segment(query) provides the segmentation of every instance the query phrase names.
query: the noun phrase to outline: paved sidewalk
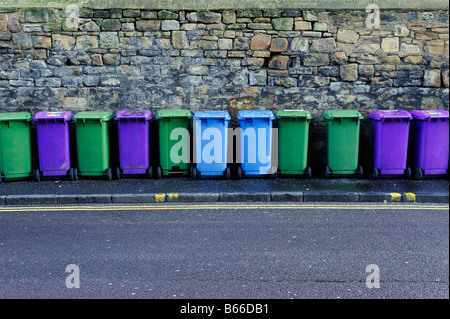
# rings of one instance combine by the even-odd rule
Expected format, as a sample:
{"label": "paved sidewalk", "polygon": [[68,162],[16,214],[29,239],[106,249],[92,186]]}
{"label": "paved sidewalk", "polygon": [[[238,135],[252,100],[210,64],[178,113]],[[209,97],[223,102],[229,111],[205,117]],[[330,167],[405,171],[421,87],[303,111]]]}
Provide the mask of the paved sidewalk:
{"label": "paved sidewalk", "polygon": [[76,182],[61,180],[44,180],[39,183],[31,181],[10,181],[0,185],[0,205],[68,204],[107,203],[144,203],[167,202],[255,202],[282,201],[311,202],[371,202],[375,203],[398,202],[449,203],[449,182],[446,178],[434,179],[424,179],[420,181],[400,179],[381,179],[377,180],[349,178],[314,179],[308,180],[301,178],[279,178],[275,180],[262,178],[249,178],[241,180],[193,180],[189,178],[170,177],[159,180],[140,178],[126,178],[109,182],[102,179],[82,179]]}

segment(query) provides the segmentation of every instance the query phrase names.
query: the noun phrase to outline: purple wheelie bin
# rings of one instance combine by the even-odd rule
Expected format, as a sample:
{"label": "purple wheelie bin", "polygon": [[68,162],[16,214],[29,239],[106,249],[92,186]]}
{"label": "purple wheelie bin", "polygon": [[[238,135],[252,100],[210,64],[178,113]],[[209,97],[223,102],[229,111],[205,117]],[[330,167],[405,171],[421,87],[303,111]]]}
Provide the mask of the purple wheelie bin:
{"label": "purple wheelie bin", "polygon": [[373,143],[373,170],[372,175],[375,179],[381,176],[385,176],[406,175],[407,179],[411,177],[411,170],[407,165],[408,143],[410,124],[412,117],[410,113],[404,110],[373,110],[368,116],[372,121]]}
{"label": "purple wheelie bin", "polygon": [[36,129],[38,149],[39,163],[40,171],[38,168],[35,172],[35,180],[39,181],[42,173],[42,177],[60,177],[67,176],[74,181],[74,171],[71,165],[69,124],[73,117],[72,112],[68,111],[52,112],[47,112],[43,111],[36,114],[34,120],[36,123]]}
{"label": "purple wheelie bin", "polygon": [[146,174],[151,179],[153,173],[150,165],[149,144],[149,122],[152,118],[152,112],[147,110],[141,111],[131,111],[123,110],[117,112],[115,119],[117,122],[119,149],[119,155],[120,167],[116,167],[116,176],[119,180],[121,175],[141,175]]}
{"label": "purple wheelie bin", "polygon": [[410,154],[411,164],[414,170],[414,176],[418,181],[424,176],[439,175],[448,173],[449,157],[449,112],[445,110],[415,110],[411,112],[413,119],[411,126]]}

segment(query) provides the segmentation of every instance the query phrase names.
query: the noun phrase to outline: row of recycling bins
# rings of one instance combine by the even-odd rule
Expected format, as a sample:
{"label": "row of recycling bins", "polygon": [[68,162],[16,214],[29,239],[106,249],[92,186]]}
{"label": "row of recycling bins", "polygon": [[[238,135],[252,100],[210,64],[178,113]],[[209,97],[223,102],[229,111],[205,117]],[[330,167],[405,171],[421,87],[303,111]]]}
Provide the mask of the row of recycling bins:
{"label": "row of recycling bins", "polygon": [[[149,123],[153,114],[149,111],[120,111],[114,116],[112,112],[81,112],[73,116],[70,111],[58,112],[40,112],[35,115],[39,160],[39,169],[32,169],[30,133],[31,114],[26,112],[0,113],[0,181],[20,179],[33,177],[37,182],[42,177],[67,177],[74,181],[83,176],[106,176],[109,181],[113,178],[109,152],[109,127],[113,119],[117,122],[120,166],[115,169],[115,176],[145,174],[151,178],[154,174],[150,165],[149,148]],[[372,177],[404,175],[420,179],[425,175],[447,174],[449,159],[449,113],[444,110],[408,111],[402,110],[373,110],[368,117],[372,120],[374,157]],[[191,175],[192,178],[219,177],[230,179],[230,169],[227,164],[227,146],[230,115],[223,111],[200,111],[193,114],[187,110],[160,110],[155,114],[159,124],[159,142],[160,164],[156,171],[156,178],[173,174]],[[250,140],[251,134],[240,134],[240,165],[237,171],[238,178],[245,176],[268,176],[275,177],[279,174],[311,176],[311,169],[307,165],[310,112],[305,110],[280,110],[274,115],[271,111],[257,110],[242,110],[238,114],[239,125],[243,132],[252,127],[255,140]],[[358,165],[361,114],[355,110],[328,110],[323,113],[327,130],[327,165],[325,169],[325,178],[334,175],[363,175],[362,167]],[[189,158],[183,157],[183,149],[190,147],[190,138],[185,139],[184,145],[178,137],[189,130],[190,118],[194,118],[195,144],[196,165],[190,165]],[[272,131],[274,118],[278,118],[278,166],[274,170],[271,163]],[[75,121],[78,168],[71,167],[69,121]],[[214,161],[202,161],[202,152],[211,152],[211,138],[219,138],[220,150],[214,149]],[[412,166],[414,171],[407,167],[407,156]],[[408,142],[411,149],[408,155]]]}

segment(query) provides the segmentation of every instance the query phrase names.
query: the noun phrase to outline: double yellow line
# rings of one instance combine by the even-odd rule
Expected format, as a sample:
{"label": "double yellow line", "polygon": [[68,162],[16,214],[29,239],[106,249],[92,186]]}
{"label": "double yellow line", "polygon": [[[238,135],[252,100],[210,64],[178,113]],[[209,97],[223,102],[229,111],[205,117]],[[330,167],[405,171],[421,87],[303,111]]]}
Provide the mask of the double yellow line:
{"label": "double yellow line", "polygon": [[24,207],[22,206],[0,207],[0,212],[43,212],[66,211],[157,211],[180,210],[254,210],[258,209],[269,210],[449,210],[449,205],[394,205],[390,204],[370,205],[358,204],[354,205],[342,204],[276,204],[193,204],[189,205],[183,204],[155,204],[153,205],[116,205],[94,206],[36,206]]}

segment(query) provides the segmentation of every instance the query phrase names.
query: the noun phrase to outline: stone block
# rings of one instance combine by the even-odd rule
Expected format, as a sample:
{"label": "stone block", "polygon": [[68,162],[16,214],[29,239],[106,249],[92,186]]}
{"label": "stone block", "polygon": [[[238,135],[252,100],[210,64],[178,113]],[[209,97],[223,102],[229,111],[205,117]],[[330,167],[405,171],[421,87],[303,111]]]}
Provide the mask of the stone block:
{"label": "stone block", "polygon": [[21,29],[19,16],[20,15],[16,12],[5,15],[7,16],[7,22],[8,30],[12,33],[17,33],[21,31]]}
{"label": "stone block", "polygon": [[382,41],[381,46],[384,52],[388,53],[392,53],[399,52],[399,39],[398,37],[395,37],[391,38],[383,38]]}
{"label": "stone block", "polygon": [[36,49],[51,49],[52,44],[52,40],[51,37],[43,36],[34,36],[32,37],[33,47]]}
{"label": "stone block", "polygon": [[313,30],[316,31],[326,32],[328,31],[328,27],[327,23],[319,22],[315,22],[313,26]]}
{"label": "stone block", "polygon": [[58,34],[52,34],[52,40],[53,48],[57,50],[62,50],[69,51],[73,49],[76,43],[76,39],[74,37],[66,35]]}
{"label": "stone block", "polygon": [[236,37],[234,41],[234,50],[248,50],[250,47],[250,39],[246,37]]}
{"label": "stone block", "polygon": [[305,54],[303,58],[303,65],[306,66],[320,66],[329,65],[329,54],[321,53],[313,53],[311,54]]}
{"label": "stone block", "polygon": [[76,49],[79,50],[92,50],[98,48],[99,45],[98,40],[96,36],[82,35],[84,36],[81,36],[77,37],[76,44]]}
{"label": "stone block", "polygon": [[340,68],[340,75],[343,81],[349,82],[353,82],[357,80],[358,78],[358,64],[349,64],[345,65],[341,65]]}
{"label": "stone block", "polygon": [[152,31],[156,31],[160,30],[161,22],[162,21],[156,20],[138,20],[140,21],[136,21],[136,30],[138,31],[145,32]]}
{"label": "stone block", "polygon": [[267,83],[267,74],[266,70],[257,70],[255,71],[250,71],[249,74],[249,84],[252,86],[265,86]]}
{"label": "stone block", "polygon": [[79,26],[80,31],[91,32],[100,32],[100,28],[97,23],[93,22],[94,21],[90,21],[88,22],[83,24]]}
{"label": "stone block", "polygon": [[359,38],[359,34],[355,31],[353,30],[343,29],[339,29],[337,35],[337,41],[343,43],[347,43],[356,44]]}
{"label": "stone block", "polygon": [[425,70],[424,75],[424,80],[423,85],[427,87],[441,87],[441,70],[435,69],[437,70]]}
{"label": "stone block", "polygon": [[218,39],[218,49],[221,50],[232,50],[233,46],[233,40],[231,39]]}
{"label": "stone block", "polygon": [[273,29],[281,31],[289,31],[293,30],[293,25],[294,23],[293,18],[273,18],[272,21]]}
{"label": "stone block", "polygon": [[204,23],[221,23],[222,17],[223,16],[219,13],[215,12],[198,12],[196,16],[197,16],[197,22]]}
{"label": "stone block", "polygon": [[161,30],[164,31],[172,31],[179,30],[180,28],[180,23],[176,20],[163,20],[161,23]]}
{"label": "stone block", "polygon": [[176,49],[188,49],[189,47],[189,42],[185,31],[173,31],[171,36],[172,44],[175,50]]}
{"label": "stone block", "polygon": [[119,39],[117,33],[118,32],[101,32],[99,36],[99,44],[100,48],[105,49],[115,49],[119,48]]}
{"label": "stone block", "polygon": [[316,39],[312,40],[312,42],[310,50],[313,51],[326,52],[330,52],[336,49],[336,43],[334,38],[325,38],[323,39]]}
{"label": "stone block", "polygon": [[286,70],[290,61],[290,57],[289,56],[285,56],[279,55],[281,56],[275,56],[270,60],[269,64],[269,68],[273,69]]}
{"label": "stone block", "polygon": [[32,43],[32,39],[30,34],[22,33],[17,33],[12,35],[12,43],[14,48],[20,50],[24,50],[31,49],[33,44]]}
{"label": "stone block", "polygon": [[33,23],[37,23],[48,22],[49,18],[49,13],[47,9],[43,8],[27,8],[25,12],[25,22]]}
{"label": "stone block", "polygon": [[255,34],[252,38],[251,40],[250,47],[251,50],[265,50],[269,49],[271,42],[271,36],[266,34]]}
{"label": "stone block", "polygon": [[226,10],[222,12],[222,23],[227,24],[232,24],[236,23],[236,12],[233,10]]}
{"label": "stone block", "polygon": [[273,38],[271,42],[270,51],[273,52],[282,52],[287,51],[288,47],[288,40],[285,38]]}
{"label": "stone block", "polygon": [[103,31],[117,31],[121,30],[121,22],[117,19],[104,19],[101,27]]}
{"label": "stone block", "polygon": [[295,30],[312,30],[312,23],[307,21],[295,21]]}
{"label": "stone block", "polygon": [[170,11],[164,10],[160,10],[157,15],[159,20],[175,20],[179,18],[179,15],[177,13]]}
{"label": "stone block", "polygon": [[307,38],[296,37],[291,40],[290,50],[293,52],[308,52],[309,50],[309,39]]}

